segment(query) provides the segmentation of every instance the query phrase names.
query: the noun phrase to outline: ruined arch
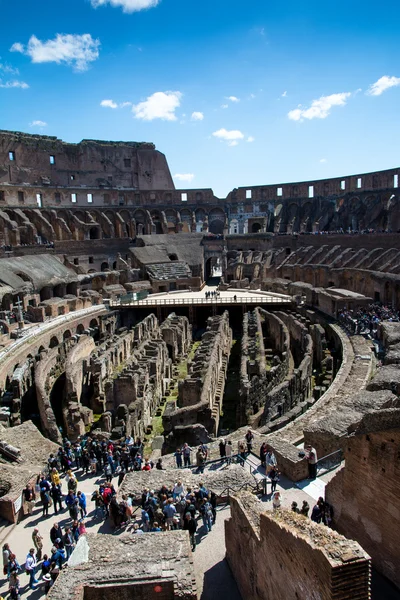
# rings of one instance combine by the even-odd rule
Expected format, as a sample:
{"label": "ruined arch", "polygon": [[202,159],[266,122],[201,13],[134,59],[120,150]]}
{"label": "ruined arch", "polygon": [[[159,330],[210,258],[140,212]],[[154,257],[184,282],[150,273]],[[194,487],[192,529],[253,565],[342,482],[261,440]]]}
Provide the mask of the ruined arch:
{"label": "ruined arch", "polygon": [[58,346],[59,346],[59,341],[57,337],[56,336],[52,336],[50,340],[49,347],[50,348],[54,348]]}

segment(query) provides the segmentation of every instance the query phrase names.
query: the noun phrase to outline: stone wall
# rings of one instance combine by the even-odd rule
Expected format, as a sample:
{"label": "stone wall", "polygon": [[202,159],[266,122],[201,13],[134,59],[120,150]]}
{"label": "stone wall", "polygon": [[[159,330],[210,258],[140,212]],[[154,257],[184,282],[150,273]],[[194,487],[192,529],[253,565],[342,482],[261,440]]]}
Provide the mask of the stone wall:
{"label": "stone wall", "polygon": [[272,598],[285,598],[285,600],[335,600],[353,598],[366,599],[370,598],[370,558],[357,543],[349,540],[322,525],[315,524],[307,518],[289,511],[263,512],[262,504],[245,492],[231,499],[231,518],[225,523],[226,557],[244,599],[265,600]]}
{"label": "stone wall", "polygon": [[370,412],[356,425],[346,440],[345,465],[326,486],[326,499],[334,507],[334,523],[338,531],[357,540],[372,557],[373,565],[400,588],[400,575],[398,567],[400,560],[400,553],[397,534],[400,526],[400,517],[398,495],[400,484],[399,455],[400,447],[400,409],[393,408],[384,410]]}
{"label": "stone wall", "polygon": [[229,315],[226,311],[222,316],[210,317],[207,322],[207,329],[203,336],[200,344],[188,368],[188,374],[186,378],[179,382],[177,405],[169,401],[163,416],[163,425],[170,444],[174,444],[173,437],[174,428],[180,426],[186,428],[187,441],[190,442],[191,430],[194,425],[203,425],[209,434],[216,435],[221,409],[228,363],[232,341],[232,332],[229,326]]}
{"label": "stone wall", "polygon": [[[240,410],[238,423],[242,425],[251,422],[253,426],[259,423],[261,415],[269,413],[276,414],[276,405],[271,403],[272,390],[281,384],[288,375],[291,357],[290,350],[290,336],[287,328],[280,318],[257,307],[253,312],[245,315],[243,322],[243,328],[241,366]],[[264,422],[268,420],[266,416]]]}
{"label": "stone wall", "polygon": [[195,577],[188,535],[186,531],[172,531],[165,535],[150,533],[140,536],[125,534],[119,535],[89,534],[80,537],[68,569],[63,569],[47,596],[51,600],[90,600],[94,599],[109,600],[134,598],[138,600],[197,600]]}

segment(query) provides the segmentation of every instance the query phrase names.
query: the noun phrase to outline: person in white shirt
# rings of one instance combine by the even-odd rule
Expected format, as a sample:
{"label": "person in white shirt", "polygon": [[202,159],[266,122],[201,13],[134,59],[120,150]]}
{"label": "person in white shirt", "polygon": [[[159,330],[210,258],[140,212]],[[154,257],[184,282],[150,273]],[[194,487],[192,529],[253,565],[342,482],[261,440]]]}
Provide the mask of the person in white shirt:
{"label": "person in white shirt", "polygon": [[36,589],[35,584],[39,583],[35,576],[36,563],[35,552],[34,548],[31,548],[27,556],[25,564],[25,569],[30,578],[29,581],[29,587],[32,589]]}

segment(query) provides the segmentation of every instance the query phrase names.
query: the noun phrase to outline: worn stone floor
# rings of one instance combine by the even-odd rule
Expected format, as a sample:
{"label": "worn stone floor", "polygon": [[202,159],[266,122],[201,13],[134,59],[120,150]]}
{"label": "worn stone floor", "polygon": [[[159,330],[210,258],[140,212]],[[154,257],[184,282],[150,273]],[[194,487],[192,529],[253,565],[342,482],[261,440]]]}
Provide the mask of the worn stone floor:
{"label": "worn stone floor", "polygon": [[[201,518],[198,525],[197,538],[198,543],[193,557],[199,600],[219,600],[224,597],[233,600],[241,600],[241,596],[229,567],[225,559],[225,542],[224,523],[230,516],[230,506],[219,506],[217,513],[217,521],[211,532],[207,534],[203,528]],[[54,514],[54,508],[50,508],[50,516],[43,519],[41,515],[42,511],[38,505],[31,517],[26,517],[14,527],[9,526],[0,529],[0,545],[7,541],[10,545],[11,549],[17,556],[18,561],[23,565],[30,547],[33,528],[37,526],[44,537],[44,552],[49,554],[52,546],[49,536],[50,529],[56,520],[63,526],[69,521],[68,513],[65,509],[57,518]],[[86,494],[88,502],[88,516],[86,520],[87,529],[91,532],[113,533],[111,522],[93,518],[94,505],[90,500],[91,495],[100,478],[89,476],[80,476],[78,471],[78,488]],[[307,500],[311,509],[316,500],[284,477],[280,479],[277,488],[281,493],[283,506],[289,508],[294,500],[301,506],[303,500]],[[378,574],[374,572],[372,600],[400,600],[400,591],[395,589],[388,581]],[[20,576],[22,597],[31,600],[37,600],[44,597],[43,584],[39,584],[37,589],[33,591],[28,588],[28,578],[22,570]],[[0,573],[0,595],[7,596],[8,585],[4,577]],[[267,510],[271,510],[271,495],[260,498]],[[320,477],[325,483],[334,475],[333,471]],[[114,478],[115,485],[118,478]]]}

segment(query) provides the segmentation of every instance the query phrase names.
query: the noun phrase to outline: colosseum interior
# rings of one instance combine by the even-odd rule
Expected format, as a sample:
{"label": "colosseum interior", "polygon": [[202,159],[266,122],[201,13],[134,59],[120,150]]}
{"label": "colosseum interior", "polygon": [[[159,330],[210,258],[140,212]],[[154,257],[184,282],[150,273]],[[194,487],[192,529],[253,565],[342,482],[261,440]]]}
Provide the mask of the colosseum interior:
{"label": "colosseum interior", "polygon": [[[22,521],[21,492],[47,465],[48,456],[66,443],[87,438],[112,441],[116,447],[127,439],[140,440],[146,458],[156,463],[161,457],[164,470],[125,473],[118,492],[140,498],[143,487],[155,489],[181,480],[193,489],[202,481],[215,493],[219,506],[228,505],[223,552],[235,580],[237,598],[278,600],[399,598],[400,554],[396,531],[400,529],[400,221],[399,168],[332,179],[235,188],[224,198],[217,198],[211,189],[175,189],[166,157],[150,143],[85,140],[73,145],[54,137],[0,131],[0,517],[15,526]],[[200,598],[196,560],[185,531],[145,534],[125,565],[118,565],[120,553],[134,543],[131,534],[119,531],[120,536],[89,533],[89,567],[78,560],[60,574],[48,598],[115,598],[115,585],[121,598]],[[272,511],[269,476],[259,460],[259,448],[264,441],[276,457],[284,495],[309,494],[310,504],[322,496],[333,509],[329,528],[285,507]],[[189,467],[177,472],[174,451],[186,443],[195,450],[205,443],[209,453],[204,472]],[[316,481],[309,480],[309,465],[304,450],[310,443],[318,456]],[[220,438],[233,444],[232,465],[220,461]],[[244,445],[247,431],[252,431],[252,449],[246,454]],[[113,549],[104,567],[103,546]],[[178,560],[170,548],[181,547]]]}

